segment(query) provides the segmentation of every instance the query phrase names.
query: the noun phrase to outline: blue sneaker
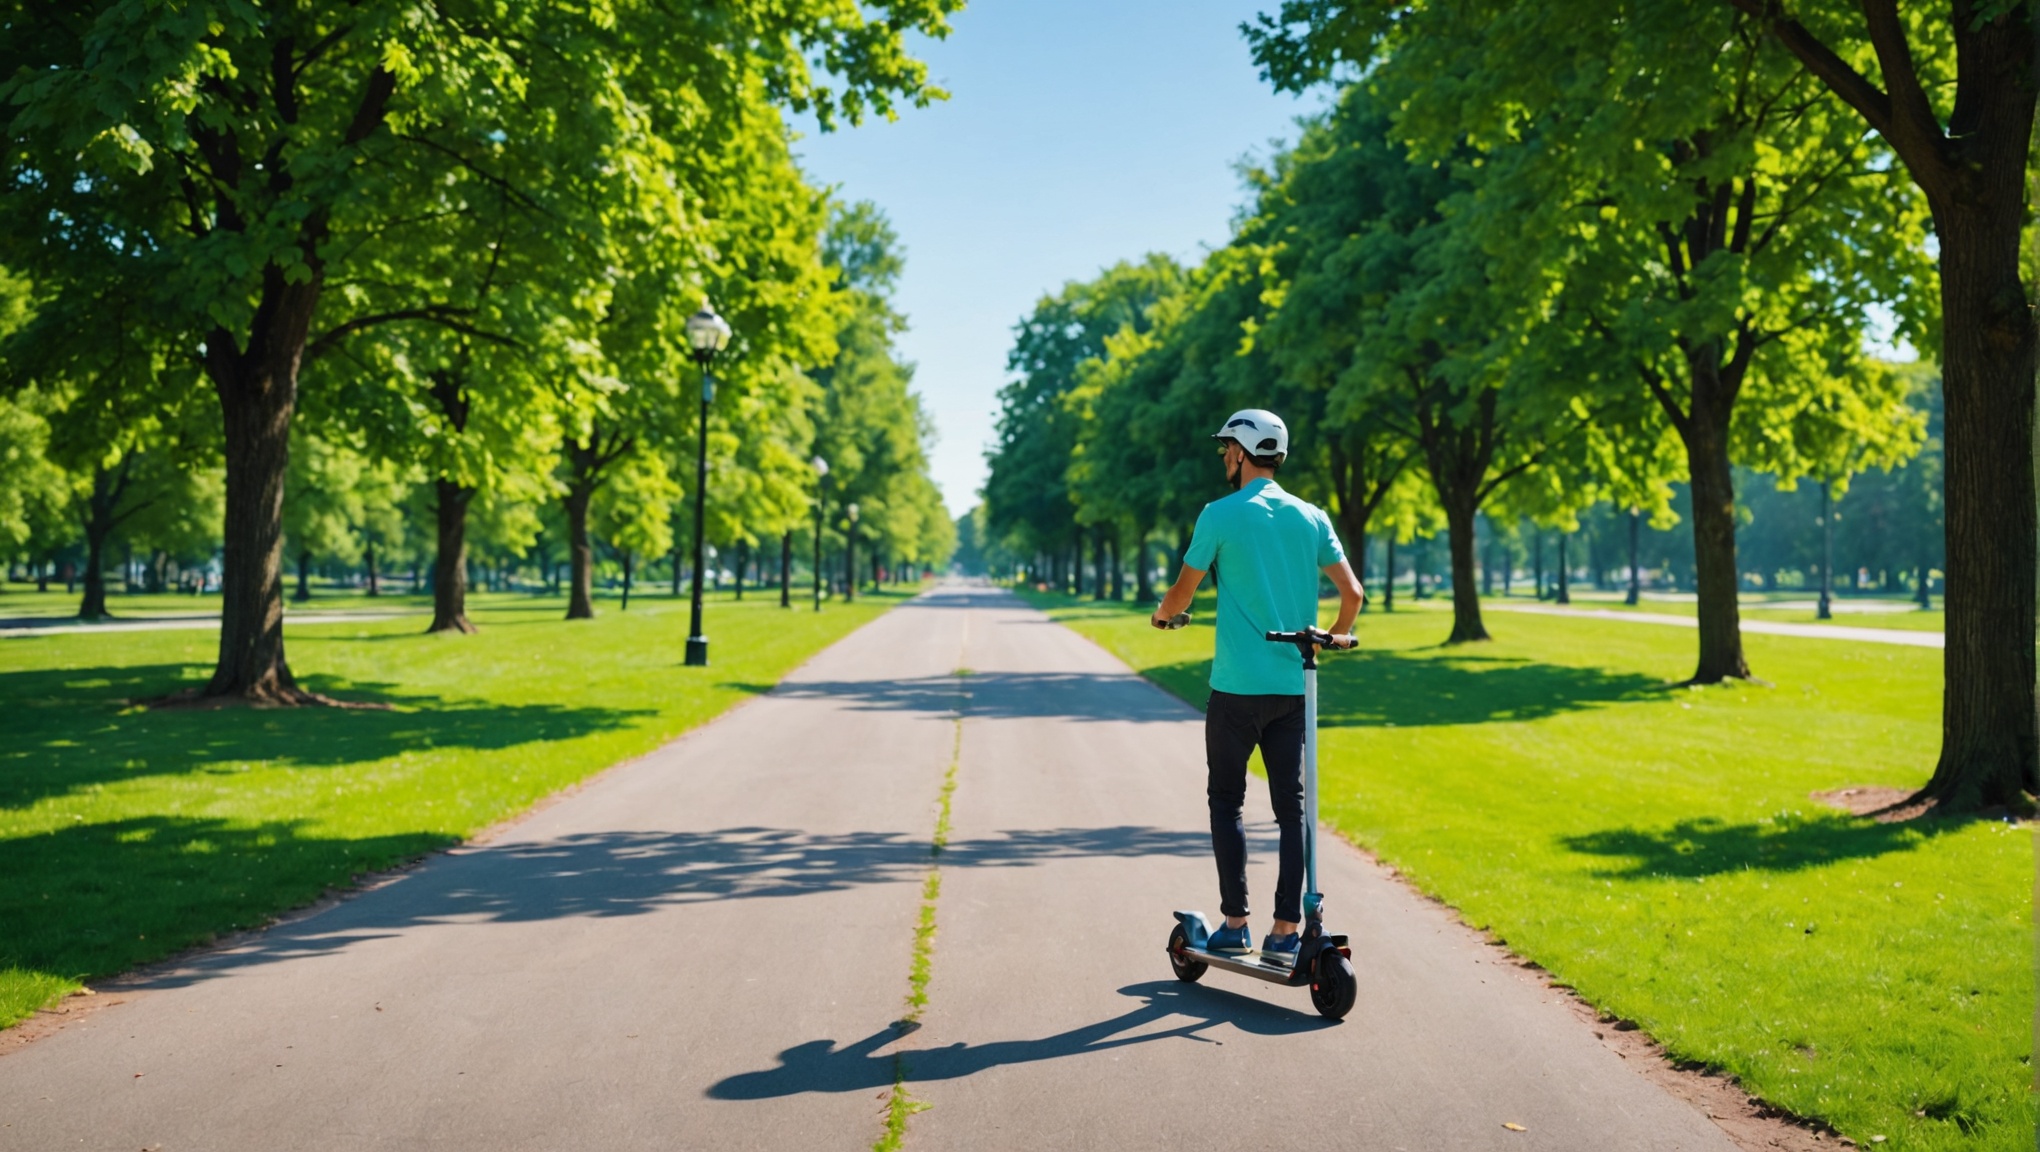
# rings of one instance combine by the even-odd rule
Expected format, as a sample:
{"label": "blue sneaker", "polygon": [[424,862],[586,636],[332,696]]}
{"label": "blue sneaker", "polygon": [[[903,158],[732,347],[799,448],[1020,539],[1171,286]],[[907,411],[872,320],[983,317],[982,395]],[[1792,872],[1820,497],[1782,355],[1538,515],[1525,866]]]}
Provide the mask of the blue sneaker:
{"label": "blue sneaker", "polygon": [[1253,949],[1250,930],[1243,925],[1239,927],[1220,927],[1212,933],[1206,946],[1207,951],[1215,953],[1241,955],[1251,953]]}
{"label": "blue sneaker", "polygon": [[1280,936],[1270,934],[1265,938],[1260,951],[1261,963],[1286,968],[1294,968],[1300,953],[1300,936],[1297,932]]}

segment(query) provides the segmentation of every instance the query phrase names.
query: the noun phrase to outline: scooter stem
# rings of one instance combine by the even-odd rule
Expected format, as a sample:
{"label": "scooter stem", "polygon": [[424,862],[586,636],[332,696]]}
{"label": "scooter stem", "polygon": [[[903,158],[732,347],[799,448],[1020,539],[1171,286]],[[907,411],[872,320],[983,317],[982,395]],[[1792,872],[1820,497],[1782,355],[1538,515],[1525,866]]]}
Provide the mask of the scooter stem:
{"label": "scooter stem", "polygon": [[1314,660],[1306,660],[1304,669],[1305,693],[1304,790],[1305,807],[1304,847],[1306,871],[1304,910],[1307,920],[1316,921],[1322,917],[1322,898],[1318,887],[1316,843],[1318,821],[1317,734],[1318,722],[1317,673]]}

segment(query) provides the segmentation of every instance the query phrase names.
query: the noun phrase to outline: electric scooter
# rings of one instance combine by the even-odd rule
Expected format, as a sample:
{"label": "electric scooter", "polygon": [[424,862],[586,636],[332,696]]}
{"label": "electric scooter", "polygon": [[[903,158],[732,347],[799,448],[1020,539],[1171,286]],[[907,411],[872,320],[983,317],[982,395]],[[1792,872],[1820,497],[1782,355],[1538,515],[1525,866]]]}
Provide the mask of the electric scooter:
{"label": "electric scooter", "polygon": [[[1266,632],[1267,641],[1295,645],[1302,656],[1305,682],[1304,815],[1304,854],[1306,877],[1300,950],[1294,967],[1259,960],[1258,956],[1215,953],[1207,948],[1213,929],[1200,911],[1179,911],[1166,948],[1175,976],[1183,982],[1198,982],[1210,967],[1292,987],[1308,985],[1315,1010],[1328,1019],[1339,1020],[1348,1014],[1357,998],[1357,982],[1346,935],[1325,933],[1323,923],[1323,897],[1317,886],[1317,646],[1331,647],[1334,635],[1320,628],[1309,628],[1297,632]],[[1188,623],[1187,612],[1168,621],[1173,629]]]}

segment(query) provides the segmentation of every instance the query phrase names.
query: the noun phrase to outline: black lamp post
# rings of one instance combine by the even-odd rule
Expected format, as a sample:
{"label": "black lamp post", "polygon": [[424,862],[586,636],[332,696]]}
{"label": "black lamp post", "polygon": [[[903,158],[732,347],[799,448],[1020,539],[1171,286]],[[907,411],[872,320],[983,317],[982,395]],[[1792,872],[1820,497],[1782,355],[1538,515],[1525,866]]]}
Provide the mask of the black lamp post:
{"label": "black lamp post", "polygon": [[691,625],[686,643],[685,666],[704,666],[708,665],[708,642],[703,632],[703,555],[706,471],[706,429],[709,407],[714,395],[714,382],[709,370],[713,357],[726,346],[732,332],[727,322],[704,300],[702,308],[686,320],[685,327],[693,357],[703,371],[699,415],[699,432],[692,549]]}
{"label": "black lamp post", "polygon": [[814,611],[821,612],[823,596],[823,542],[825,507],[825,480],[830,467],[825,459],[818,455],[811,462],[817,476],[816,519],[814,541],[813,589]]}
{"label": "black lamp post", "polygon": [[846,575],[845,598],[846,603],[854,602],[856,581],[856,561],[855,552],[856,534],[859,511],[857,503],[853,502],[845,506],[849,524],[846,542]]}
{"label": "black lamp post", "polygon": [[1817,607],[1817,620],[1832,620],[1833,511],[1832,482],[1823,481],[1821,485],[1821,507],[1822,545],[1821,579]]}

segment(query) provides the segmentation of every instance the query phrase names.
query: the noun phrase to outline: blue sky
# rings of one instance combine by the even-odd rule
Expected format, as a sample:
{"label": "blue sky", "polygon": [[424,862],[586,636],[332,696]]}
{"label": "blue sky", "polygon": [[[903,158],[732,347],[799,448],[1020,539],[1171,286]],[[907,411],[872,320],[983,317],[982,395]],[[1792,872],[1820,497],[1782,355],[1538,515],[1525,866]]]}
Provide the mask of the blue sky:
{"label": "blue sky", "polygon": [[1277,94],[1259,80],[1237,26],[1274,0],[973,0],[946,41],[918,45],[935,81],[951,93],[949,101],[829,135],[808,134],[796,148],[812,177],[850,199],[871,199],[888,212],[908,252],[898,302],[912,325],[900,345],[916,367],[916,386],[940,430],[932,470],[953,513],[965,512],[977,499],[1012,327],[1042,295],[1118,261],[1155,250],[1194,259],[1204,247],[1222,243],[1241,193],[1235,164],[1295,135],[1294,120],[1317,103]]}

